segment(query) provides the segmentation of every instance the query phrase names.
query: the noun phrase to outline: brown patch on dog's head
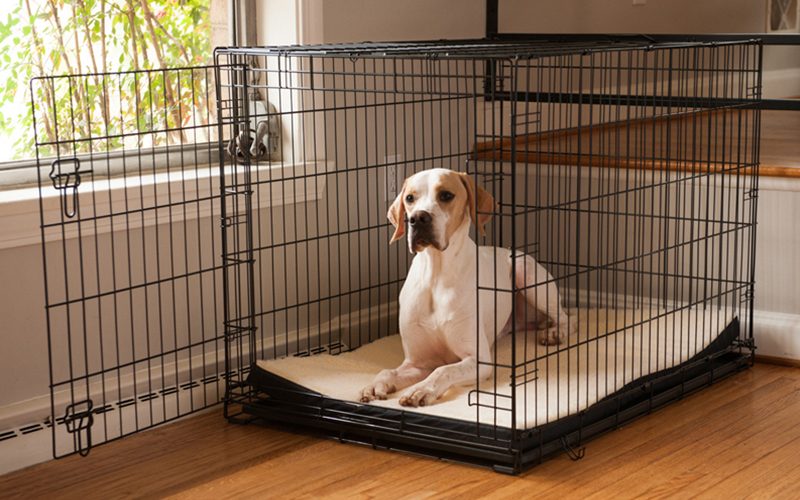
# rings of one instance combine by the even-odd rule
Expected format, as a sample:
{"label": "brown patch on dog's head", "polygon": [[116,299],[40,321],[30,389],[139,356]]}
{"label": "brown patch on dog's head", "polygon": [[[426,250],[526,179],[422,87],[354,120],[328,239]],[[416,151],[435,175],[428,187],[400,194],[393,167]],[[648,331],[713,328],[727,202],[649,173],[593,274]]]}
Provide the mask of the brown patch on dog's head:
{"label": "brown patch on dog's head", "polygon": [[478,232],[481,236],[485,236],[485,231],[484,226],[492,216],[489,212],[493,212],[497,206],[493,196],[481,187],[476,185],[473,177],[465,173],[459,173],[460,179],[467,193],[467,207],[470,217]]}
{"label": "brown patch on dog's head", "polygon": [[461,179],[462,175],[456,172],[450,172],[446,175],[442,175],[433,187],[437,204],[443,212],[447,213],[447,223],[445,227],[445,244],[448,244],[453,234],[462,224],[468,215],[469,195],[467,188]]}
{"label": "brown patch on dog's head", "polygon": [[402,238],[405,233],[405,216],[406,212],[403,199],[404,199],[407,182],[404,181],[403,185],[399,193],[389,208],[387,214],[387,218],[394,226],[395,230],[390,241],[391,244]]}

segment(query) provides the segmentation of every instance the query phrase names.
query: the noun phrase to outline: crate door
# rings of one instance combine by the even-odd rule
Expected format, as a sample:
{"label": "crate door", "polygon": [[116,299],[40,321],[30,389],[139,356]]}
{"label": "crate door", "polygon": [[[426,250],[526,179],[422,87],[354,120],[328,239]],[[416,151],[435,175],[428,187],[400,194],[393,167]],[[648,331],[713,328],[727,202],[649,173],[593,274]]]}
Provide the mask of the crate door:
{"label": "crate door", "polygon": [[91,446],[119,438],[217,404],[224,392],[224,343],[222,327],[222,291],[220,171],[221,129],[217,120],[219,93],[214,66],[37,78],[31,81],[41,214],[41,228],[51,387],[51,418],[54,457],[88,452]]}

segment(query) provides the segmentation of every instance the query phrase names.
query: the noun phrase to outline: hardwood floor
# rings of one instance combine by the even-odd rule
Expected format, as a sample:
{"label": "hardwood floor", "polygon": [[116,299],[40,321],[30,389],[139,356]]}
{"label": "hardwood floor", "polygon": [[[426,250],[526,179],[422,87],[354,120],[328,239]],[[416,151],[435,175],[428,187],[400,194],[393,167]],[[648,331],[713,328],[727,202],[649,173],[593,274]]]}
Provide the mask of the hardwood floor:
{"label": "hardwood floor", "polygon": [[431,497],[584,498],[678,497],[739,498],[798,498],[800,488],[800,369],[758,363],[754,368],[588,443],[585,458],[575,463],[561,455],[515,478],[487,470],[325,440],[256,425],[240,426],[225,423],[218,410],[95,448],[87,458],[73,457],[42,464],[0,477],[0,497],[49,498],[56,497],[89,498],[170,496],[192,498],[255,497],[369,497],[410,498]]}

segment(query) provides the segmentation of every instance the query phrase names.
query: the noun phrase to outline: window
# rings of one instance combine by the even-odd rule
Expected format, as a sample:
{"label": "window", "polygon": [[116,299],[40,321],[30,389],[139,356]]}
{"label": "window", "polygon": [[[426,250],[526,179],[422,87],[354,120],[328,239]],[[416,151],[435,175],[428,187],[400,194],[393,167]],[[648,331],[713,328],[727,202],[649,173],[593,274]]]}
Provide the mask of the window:
{"label": "window", "polygon": [[[35,153],[32,126],[30,78],[43,75],[86,74],[71,90],[73,103],[80,103],[80,110],[47,102],[49,107],[73,114],[71,121],[81,133],[100,136],[114,112],[119,120],[137,120],[135,100],[145,98],[135,83],[121,84],[112,90],[98,73],[169,67],[197,66],[212,63],[213,46],[227,44],[227,0],[12,0],[0,3],[0,146],[0,171],[30,168]],[[194,105],[197,120],[207,120],[212,102],[184,103],[185,96],[178,89],[191,86],[177,78],[163,78],[151,84],[168,100],[169,107]],[[34,86],[34,99],[57,99],[55,92],[46,93],[46,86]],[[154,134],[150,144],[137,144],[138,148],[168,146],[168,139]],[[120,139],[103,149],[112,150],[127,147],[129,138]],[[55,131],[46,123],[39,129],[54,136]],[[204,79],[210,73],[185,73]],[[48,151],[40,149],[40,155],[47,156]],[[36,179],[28,174],[23,181]]]}
{"label": "window", "polygon": [[800,6],[798,0],[768,0],[768,24],[767,31],[775,33],[784,32],[798,32],[800,20]]}

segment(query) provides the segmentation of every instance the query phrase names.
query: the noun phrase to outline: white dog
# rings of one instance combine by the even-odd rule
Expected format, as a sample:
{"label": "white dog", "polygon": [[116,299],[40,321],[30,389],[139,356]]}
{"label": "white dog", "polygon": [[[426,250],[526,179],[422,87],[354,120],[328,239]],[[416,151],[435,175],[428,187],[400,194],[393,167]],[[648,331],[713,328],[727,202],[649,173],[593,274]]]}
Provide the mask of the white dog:
{"label": "white dog", "polygon": [[[556,285],[550,274],[531,257],[523,254],[517,254],[514,280],[517,290],[517,318],[510,318],[512,310],[512,292],[496,292],[491,289],[512,290],[512,259],[510,250],[496,247],[478,247],[469,236],[470,220],[481,234],[496,205],[491,195],[476,185],[470,176],[445,169],[432,169],[410,176],[386,215],[395,228],[392,243],[405,234],[405,219],[408,214],[408,244],[411,252],[416,253],[399,297],[399,326],[405,358],[399,368],[382,370],[361,393],[361,402],[387,398],[388,394],[405,390],[398,402],[404,406],[423,406],[434,402],[453,386],[485,379],[491,375],[491,352],[497,339],[517,324],[516,331],[537,330],[541,344],[558,344],[567,331],[569,318],[563,309]],[[477,282],[481,287],[479,303]]]}

